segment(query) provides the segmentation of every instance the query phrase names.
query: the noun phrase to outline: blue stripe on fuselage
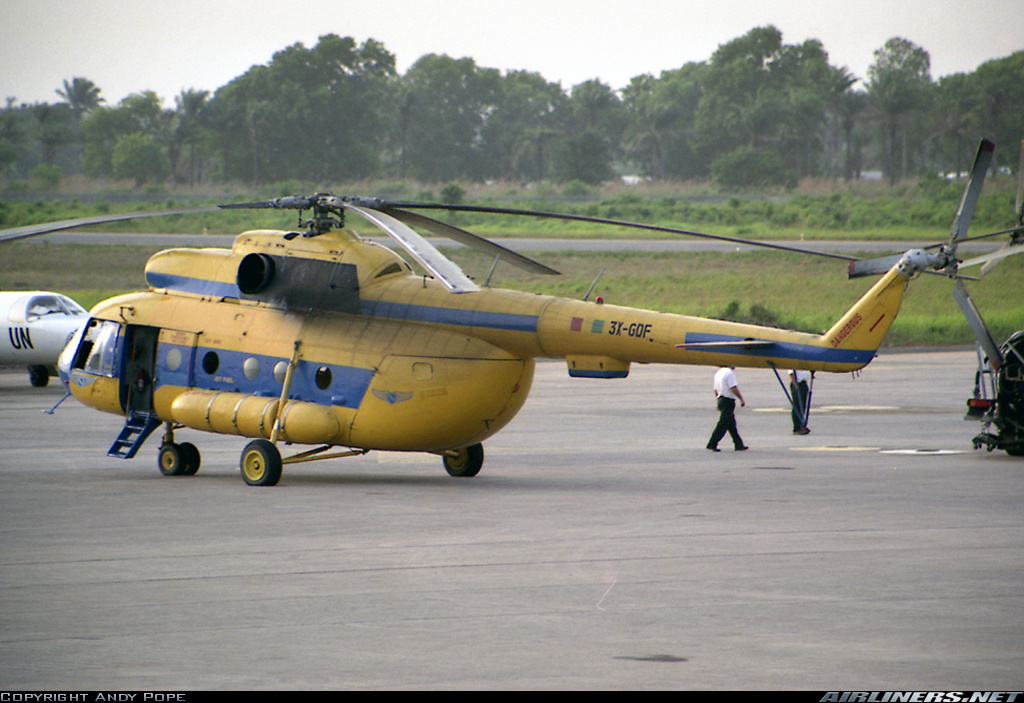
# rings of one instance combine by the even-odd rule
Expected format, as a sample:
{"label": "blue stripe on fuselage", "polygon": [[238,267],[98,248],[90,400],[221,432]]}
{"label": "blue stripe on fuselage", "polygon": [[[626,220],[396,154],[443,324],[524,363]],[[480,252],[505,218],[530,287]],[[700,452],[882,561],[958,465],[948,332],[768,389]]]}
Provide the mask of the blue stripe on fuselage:
{"label": "blue stripe on fuselage", "polygon": [[241,293],[237,284],[156,272],[146,272],[147,284],[153,288],[179,291],[192,294],[212,297],[231,298],[241,298]]}
{"label": "blue stripe on fuselage", "polygon": [[[398,320],[506,330],[533,333],[537,332],[538,320],[537,315],[527,315],[452,308],[370,300],[362,300],[360,310],[361,315]],[[147,274],[147,283],[153,287],[212,297],[229,298],[242,298],[237,284],[152,272]]]}
{"label": "blue stripe on fuselage", "polygon": [[[755,357],[767,357],[828,363],[855,364],[866,364],[876,356],[876,350],[834,349],[812,345],[768,340],[763,340],[772,342],[772,346],[759,348],[746,348],[739,346],[733,348],[720,346],[703,348],[691,347],[687,351]],[[741,343],[749,340],[749,338],[726,335],[690,332],[685,335],[685,344],[734,342]]]}
{"label": "blue stripe on fuselage", "polygon": [[363,299],[361,303],[361,313],[370,316],[401,320],[458,326],[476,327],[535,333],[538,325],[538,317],[534,315],[527,315],[485,311],[470,309],[462,309],[368,300]]}
{"label": "blue stripe on fuselage", "polygon": [[[282,385],[274,379],[274,368],[279,362],[289,362],[283,358],[201,346],[194,349],[192,347],[162,343],[158,350],[156,387],[167,385],[192,387],[207,390],[225,391],[265,397],[279,397]],[[288,398],[348,408],[358,408],[374,377],[374,370],[326,363],[314,360],[300,360],[294,372]],[[256,362],[254,377],[250,379],[245,372],[245,362],[250,359]],[[203,360],[209,354],[216,354],[216,364],[204,366]],[[172,365],[169,361],[171,350],[177,350],[178,358]]]}

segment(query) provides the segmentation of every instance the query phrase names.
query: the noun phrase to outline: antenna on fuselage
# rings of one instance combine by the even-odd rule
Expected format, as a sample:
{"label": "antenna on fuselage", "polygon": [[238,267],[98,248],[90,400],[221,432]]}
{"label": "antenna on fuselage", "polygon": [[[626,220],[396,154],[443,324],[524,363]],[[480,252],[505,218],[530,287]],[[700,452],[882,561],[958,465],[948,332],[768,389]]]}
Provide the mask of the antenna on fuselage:
{"label": "antenna on fuselage", "polygon": [[605,268],[602,268],[588,290],[583,299],[584,302],[587,301],[597,284],[599,280],[605,271]]}
{"label": "antenna on fuselage", "polygon": [[496,256],[491,268],[485,281],[484,287],[489,287],[493,275],[495,271],[500,260],[500,254]]}

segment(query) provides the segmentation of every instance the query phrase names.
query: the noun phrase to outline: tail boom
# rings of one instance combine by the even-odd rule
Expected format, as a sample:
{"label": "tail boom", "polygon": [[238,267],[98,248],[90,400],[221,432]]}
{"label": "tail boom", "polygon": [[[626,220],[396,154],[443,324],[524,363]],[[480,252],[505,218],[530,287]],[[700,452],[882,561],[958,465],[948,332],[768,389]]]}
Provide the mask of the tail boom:
{"label": "tail boom", "polygon": [[570,359],[570,372],[609,378],[625,376],[630,362],[784,368],[842,372],[857,370],[870,363],[898,313],[908,277],[895,266],[884,276],[826,333],[818,335],[747,324],[568,301],[550,307],[541,318],[539,334],[545,357]]}
{"label": "tail boom", "polygon": [[688,332],[685,341],[676,347],[698,353],[700,361],[685,361],[681,363],[710,363],[724,365],[755,367],[773,366],[780,368],[845,372],[858,370],[870,363],[898,314],[908,279],[907,272],[895,266],[870,289],[823,335],[813,335],[751,326],[732,334]]}

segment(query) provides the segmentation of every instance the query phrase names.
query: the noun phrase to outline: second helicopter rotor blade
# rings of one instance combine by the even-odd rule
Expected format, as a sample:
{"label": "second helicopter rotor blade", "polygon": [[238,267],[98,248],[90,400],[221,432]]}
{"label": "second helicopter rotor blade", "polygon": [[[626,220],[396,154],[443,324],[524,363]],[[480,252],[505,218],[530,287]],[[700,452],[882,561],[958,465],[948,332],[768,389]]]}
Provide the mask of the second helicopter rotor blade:
{"label": "second helicopter rotor blade", "polygon": [[221,206],[212,205],[154,211],[144,211],[111,215],[101,215],[20,227],[0,231],[0,242],[18,240],[86,226],[104,224],[137,219],[211,212],[219,210]]}
{"label": "second helicopter rotor blade", "polygon": [[444,222],[405,210],[394,208],[387,208],[383,210],[397,219],[411,225],[420,226],[440,236],[447,237],[467,246],[492,255],[501,257],[508,262],[530,272],[547,275],[561,275],[559,272],[541,263],[496,243],[490,240]]}

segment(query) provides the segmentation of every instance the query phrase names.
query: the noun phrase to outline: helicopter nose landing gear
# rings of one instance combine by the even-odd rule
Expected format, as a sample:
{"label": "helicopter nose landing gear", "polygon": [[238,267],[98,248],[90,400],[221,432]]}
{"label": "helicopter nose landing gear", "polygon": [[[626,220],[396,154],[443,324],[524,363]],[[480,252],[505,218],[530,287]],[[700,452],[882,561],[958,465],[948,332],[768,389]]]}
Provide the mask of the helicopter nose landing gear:
{"label": "helicopter nose landing gear", "polygon": [[172,442],[167,442],[161,445],[158,457],[158,466],[162,474],[166,476],[192,476],[198,472],[201,460],[200,453],[195,445],[188,443],[177,444]]}
{"label": "helicopter nose landing gear", "polygon": [[478,443],[471,446],[445,452],[443,456],[444,467],[450,476],[459,478],[476,476],[480,471],[484,458],[484,452],[482,444]]}

